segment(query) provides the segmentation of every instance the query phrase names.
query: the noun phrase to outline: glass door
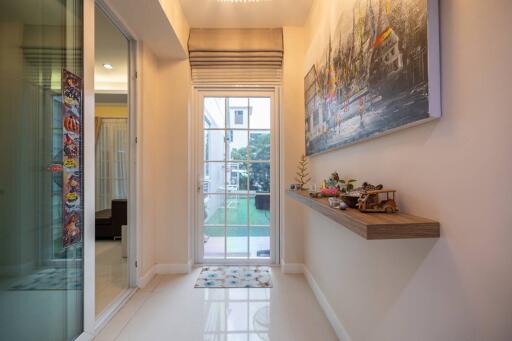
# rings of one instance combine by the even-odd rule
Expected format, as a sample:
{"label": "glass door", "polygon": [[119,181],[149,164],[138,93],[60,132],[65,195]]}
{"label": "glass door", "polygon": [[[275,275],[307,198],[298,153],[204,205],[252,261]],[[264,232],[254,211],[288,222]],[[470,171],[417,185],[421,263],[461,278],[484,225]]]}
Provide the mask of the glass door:
{"label": "glass door", "polygon": [[0,2],[0,109],[0,329],[2,340],[35,340],[64,341],[76,339],[83,332],[83,279],[82,170],[83,143],[81,139],[82,107],[81,79],[83,72],[82,35],[82,0],[20,0]]}
{"label": "glass door", "polygon": [[201,134],[202,140],[200,156],[200,186],[198,220],[200,225],[198,229],[201,262],[210,263],[224,263],[245,261],[257,263],[268,263],[273,261],[274,252],[275,216],[274,203],[275,165],[274,161],[275,151],[273,140],[274,134],[273,95],[260,96],[205,96],[201,98]]}

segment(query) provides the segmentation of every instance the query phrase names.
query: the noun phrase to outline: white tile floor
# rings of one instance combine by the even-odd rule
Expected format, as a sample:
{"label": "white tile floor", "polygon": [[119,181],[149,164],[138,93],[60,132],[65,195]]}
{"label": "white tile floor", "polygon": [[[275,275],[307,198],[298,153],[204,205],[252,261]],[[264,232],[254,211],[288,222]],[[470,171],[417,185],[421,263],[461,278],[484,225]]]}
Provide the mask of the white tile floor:
{"label": "white tile floor", "polygon": [[95,299],[96,317],[123,292],[128,286],[128,272],[127,259],[122,257],[122,252],[121,241],[100,240],[102,241],[96,241],[95,254],[96,252],[95,281],[95,285],[96,295]]}
{"label": "white tile floor", "polygon": [[317,302],[303,275],[282,274],[279,268],[272,268],[273,289],[197,289],[193,287],[200,270],[196,268],[191,274],[158,276],[145,288],[136,292],[129,302],[119,311],[95,339],[96,341],[115,340],[140,340],[203,341],[323,341],[336,340],[335,334]]}

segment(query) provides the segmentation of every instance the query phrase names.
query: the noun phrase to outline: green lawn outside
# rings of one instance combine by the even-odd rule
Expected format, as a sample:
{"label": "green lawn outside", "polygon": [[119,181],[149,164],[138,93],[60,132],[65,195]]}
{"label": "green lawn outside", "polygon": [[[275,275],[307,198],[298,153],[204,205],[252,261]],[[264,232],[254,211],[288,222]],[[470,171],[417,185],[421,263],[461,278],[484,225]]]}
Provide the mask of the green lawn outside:
{"label": "green lawn outside", "polygon": [[[250,225],[267,225],[263,227],[251,227],[249,233],[248,232],[247,228],[233,227],[228,227],[228,236],[246,236],[250,234],[250,236],[270,236],[270,210],[258,210],[255,206],[255,198],[251,197],[249,203],[249,209]],[[238,225],[247,226],[247,198],[233,197],[228,197],[227,224],[230,225]],[[216,210],[211,216],[206,219],[205,223],[211,225],[224,225],[223,222],[224,209],[223,207]],[[205,227],[205,234],[209,236],[224,236],[224,227],[222,226],[214,227]]]}
{"label": "green lawn outside", "polygon": [[[227,225],[247,225],[247,198],[233,197],[228,196]],[[249,199],[249,209],[250,225],[270,225],[270,211],[266,210],[258,210],[255,206],[255,197]],[[211,216],[206,219],[205,223],[211,225],[224,225],[223,221],[224,209],[219,207]]]}
{"label": "green lawn outside", "polygon": [[[227,227],[227,237],[245,237],[249,234],[252,237],[270,237],[270,227],[252,227],[249,229],[246,227]],[[205,235],[212,237],[224,237],[224,227],[204,227],[204,231]]]}

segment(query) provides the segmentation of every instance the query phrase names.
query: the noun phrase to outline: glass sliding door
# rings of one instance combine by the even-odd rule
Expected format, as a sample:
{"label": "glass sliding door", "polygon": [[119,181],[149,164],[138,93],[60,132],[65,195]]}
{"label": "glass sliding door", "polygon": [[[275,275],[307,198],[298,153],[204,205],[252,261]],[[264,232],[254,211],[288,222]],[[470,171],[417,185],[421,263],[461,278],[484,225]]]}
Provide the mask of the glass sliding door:
{"label": "glass sliding door", "polygon": [[100,314],[107,313],[126,296],[129,286],[129,274],[128,247],[131,236],[128,224],[128,217],[130,213],[128,196],[130,148],[129,139],[129,98],[131,94],[129,88],[129,40],[117,27],[106,12],[97,4],[95,10],[95,117],[96,129],[95,152],[95,203],[96,219],[95,252],[95,311],[97,319],[101,319]]}
{"label": "glass sliding door", "polygon": [[[83,332],[83,271],[82,178],[80,168],[82,164],[81,118],[82,36],[82,0],[7,0],[0,2],[0,272],[0,331],[2,340],[39,340],[58,341],[73,340]],[[64,69],[70,72],[64,82]],[[63,98],[63,90],[68,92]]]}
{"label": "glass sliding door", "polygon": [[274,151],[272,140],[273,136],[273,96],[229,96],[209,97],[202,97],[202,150],[200,164],[201,192],[199,202],[199,217],[202,240],[201,262],[229,262],[246,261],[266,263],[272,261],[275,224],[273,219],[274,187],[274,174],[275,166],[273,161]]}

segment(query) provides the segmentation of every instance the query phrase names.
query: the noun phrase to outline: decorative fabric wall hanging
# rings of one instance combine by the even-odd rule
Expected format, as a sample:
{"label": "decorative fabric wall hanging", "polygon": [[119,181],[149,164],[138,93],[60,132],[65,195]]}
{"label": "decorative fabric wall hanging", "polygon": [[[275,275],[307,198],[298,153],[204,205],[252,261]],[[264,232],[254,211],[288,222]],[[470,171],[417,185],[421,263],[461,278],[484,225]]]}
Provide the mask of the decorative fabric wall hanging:
{"label": "decorative fabric wall hanging", "polygon": [[77,243],[81,242],[83,231],[83,217],[82,178],[83,170],[81,162],[82,158],[81,128],[82,126],[82,82],[81,78],[68,71],[63,68],[62,77],[63,117],[63,247],[67,248]]}

